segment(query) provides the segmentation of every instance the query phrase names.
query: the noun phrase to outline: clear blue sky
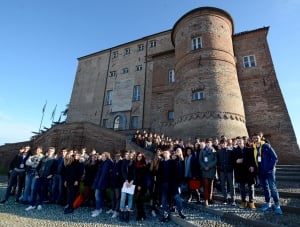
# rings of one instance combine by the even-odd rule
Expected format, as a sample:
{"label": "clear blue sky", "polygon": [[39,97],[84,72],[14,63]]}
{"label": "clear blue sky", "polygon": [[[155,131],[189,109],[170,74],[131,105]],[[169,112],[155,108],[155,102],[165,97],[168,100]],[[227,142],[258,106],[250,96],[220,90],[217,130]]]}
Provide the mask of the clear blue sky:
{"label": "clear blue sky", "polygon": [[0,26],[1,30],[0,41],[0,144],[18,142],[30,139],[33,130],[38,132],[42,116],[42,109],[47,99],[47,103],[42,127],[51,127],[51,116],[54,109],[57,104],[54,120],[58,120],[60,112],[64,110],[70,99],[77,66],[77,58],[130,41],[163,31],[171,29],[177,20],[186,13],[195,8],[205,6],[211,6],[223,9],[231,15],[234,21],[235,33],[252,30],[266,26],[270,26],[268,37],[269,44],[276,72],[281,88],[299,144],[300,134],[300,103],[299,62],[300,18],[300,0],[255,0],[249,1],[217,0],[154,0],[150,1],[142,0],[40,0],[2,0],[0,4]]}

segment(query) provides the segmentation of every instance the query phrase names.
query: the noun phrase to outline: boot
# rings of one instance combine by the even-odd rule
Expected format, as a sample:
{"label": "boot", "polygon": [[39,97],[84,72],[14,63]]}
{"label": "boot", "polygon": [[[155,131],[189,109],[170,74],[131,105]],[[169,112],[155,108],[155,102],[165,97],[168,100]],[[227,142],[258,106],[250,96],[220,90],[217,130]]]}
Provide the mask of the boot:
{"label": "boot", "polygon": [[119,218],[120,221],[124,221],[124,217],[125,211],[120,211]]}
{"label": "boot", "polygon": [[242,209],[248,208],[247,207],[247,202],[241,202],[240,206],[238,207]]}
{"label": "boot", "polygon": [[256,209],[254,202],[249,202],[248,204],[249,208],[253,210]]}
{"label": "boot", "polygon": [[130,214],[129,211],[125,211],[124,217],[124,221],[126,222],[130,222],[129,221],[130,217],[129,219]]}

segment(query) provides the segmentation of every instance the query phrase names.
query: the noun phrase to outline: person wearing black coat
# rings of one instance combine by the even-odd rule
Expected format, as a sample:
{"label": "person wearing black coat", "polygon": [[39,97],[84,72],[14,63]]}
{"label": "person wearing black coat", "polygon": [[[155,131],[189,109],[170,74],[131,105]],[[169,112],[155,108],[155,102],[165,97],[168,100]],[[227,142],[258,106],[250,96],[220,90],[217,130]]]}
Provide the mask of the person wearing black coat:
{"label": "person wearing black coat", "polygon": [[122,158],[120,153],[116,153],[113,161],[112,168],[110,175],[110,179],[111,199],[111,209],[105,213],[111,214],[109,213],[113,213],[112,216],[112,218],[116,218],[119,214],[120,203],[121,193],[121,189],[123,184],[121,171],[122,163]]}
{"label": "person wearing black coat", "polygon": [[[130,152],[126,151],[124,155],[125,156],[123,160],[122,159],[122,164],[121,171],[123,183],[122,192],[121,190],[120,209],[120,220],[129,222],[129,212],[131,212],[133,208],[133,198],[134,194],[132,193],[128,193],[125,191],[123,189],[134,188],[135,186],[135,180],[136,174],[135,169],[135,157],[134,152]],[[128,197],[127,208],[125,208],[125,205]]]}
{"label": "person wearing black coat", "polygon": [[[249,205],[250,209],[255,209],[254,200],[255,180],[255,176],[257,172],[256,165],[254,157],[254,153],[253,148],[245,146],[244,141],[241,137],[237,137],[237,142],[238,146],[233,149],[234,163],[234,167],[235,181],[239,184],[240,188],[241,198],[242,201],[240,205],[240,208],[245,208]],[[249,201],[247,204],[246,197],[246,185],[248,186],[249,197]]]}
{"label": "person wearing black coat", "polygon": [[140,152],[138,152],[136,156],[135,165],[135,185],[136,183],[135,192],[136,199],[137,215],[137,221],[142,221],[146,219],[146,217],[144,207],[144,197],[146,193],[147,189],[147,173],[148,169],[147,168],[146,159],[144,154]]}
{"label": "person wearing black coat", "polygon": [[65,215],[66,214],[71,213],[74,211],[73,204],[77,193],[79,189],[79,185],[84,171],[84,164],[79,162],[80,156],[79,152],[75,154],[67,157],[64,161],[65,166],[64,171],[64,185],[67,189],[67,193],[68,197],[67,202],[67,206],[64,210]]}
{"label": "person wearing black coat", "polygon": [[[169,220],[169,210],[168,206],[170,205],[170,199],[175,199],[176,203],[177,210],[180,217],[184,219],[185,217],[182,212],[182,201],[180,195],[180,185],[182,182],[180,176],[183,170],[182,170],[180,162],[175,152],[174,151],[172,155],[174,156],[171,160],[170,157],[170,151],[166,149],[163,153],[164,160],[160,162],[159,169],[159,173],[160,181],[162,184],[162,200],[163,216],[161,220],[161,222],[165,222]],[[171,197],[169,200],[169,196]]]}
{"label": "person wearing black coat", "polygon": [[19,152],[14,158],[11,162],[9,168],[9,176],[8,187],[7,187],[4,199],[0,202],[0,204],[5,204],[9,197],[11,192],[12,187],[17,184],[18,188],[16,198],[16,202],[18,202],[23,190],[25,179],[25,163],[29,156],[29,151],[30,147],[29,146],[25,146],[20,148]]}
{"label": "person wearing black coat", "polygon": [[228,194],[227,190],[228,186],[227,184],[229,184],[230,193],[231,199],[231,205],[235,206],[236,205],[235,198],[234,177],[234,158],[232,149],[228,148],[227,146],[227,142],[226,138],[222,138],[220,141],[220,148],[217,152],[217,168],[219,177],[221,184],[221,188],[223,196],[223,203],[225,206],[228,202],[227,194]]}
{"label": "person wearing black coat", "polygon": [[84,183],[84,193],[85,205],[89,206],[93,206],[95,201],[94,192],[93,188],[92,190],[92,185],[96,176],[96,175],[98,168],[99,163],[98,159],[97,154],[90,154],[88,161],[85,163],[84,168],[83,185]]}

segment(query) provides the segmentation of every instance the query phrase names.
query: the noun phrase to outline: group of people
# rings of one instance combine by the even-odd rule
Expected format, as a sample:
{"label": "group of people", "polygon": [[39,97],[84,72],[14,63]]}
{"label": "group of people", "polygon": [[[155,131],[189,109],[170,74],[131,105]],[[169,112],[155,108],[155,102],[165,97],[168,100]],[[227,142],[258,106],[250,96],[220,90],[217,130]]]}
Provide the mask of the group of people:
{"label": "group of people", "polygon": [[[189,141],[185,146],[182,139],[173,139],[163,134],[159,134],[150,132],[137,130],[133,137],[133,142],[142,147],[151,151],[158,149],[166,149],[169,147],[179,147],[185,152],[184,157],[184,178],[186,183],[196,179],[203,185],[203,189],[204,205],[206,206],[213,202],[212,194],[216,178],[220,183],[224,201],[224,205],[230,203],[234,206],[236,206],[235,184],[238,184],[241,195],[241,201],[240,208],[245,208],[256,209],[254,201],[255,191],[255,187],[260,187],[263,189],[266,203],[260,210],[264,212],[272,208],[271,203],[271,196],[274,202],[274,210],[276,214],[283,214],[280,205],[279,194],[276,185],[276,165],[278,161],[277,154],[268,141],[261,132],[256,133],[249,138],[245,137],[227,138],[223,135],[220,139],[211,139],[201,140],[195,137],[195,141],[192,145]],[[200,193],[198,189],[194,190],[188,188],[190,195],[188,201],[192,200],[193,194],[196,194],[198,202],[200,199]],[[245,200],[248,192],[248,201]],[[228,198],[228,192],[230,195],[230,201]]]}
{"label": "group of people", "polygon": [[[135,208],[137,215],[136,220],[141,221],[146,218],[145,205],[145,197],[150,198],[151,209],[151,215],[156,216],[158,207],[162,208],[163,214],[161,219],[162,223],[168,221],[170,212],[175,209],[179,216],[184,219],[181,191],[187,184],[188,202],[192,202],[194,194],[198,203],[201,199],[200,193],[204,199],[203,206],[208,206],[213,203],[213,191],[215,179],[220,179],[224,204],[231,203],[234,207],[236,203],[235,184],[238,183],[241,195],[240,208],[246,208],[255,209],[254,186],[258,178],[260,184],[264,191],[265,200],[266,204],[259,209],[266,211],[272,208],[271,197],[273,198],[275,214],[282,214],[278,191],[276,187],[275,175],[277,156],[270,144],[259,133],[252,136],[252,140],[240,137],[234,139],[220,138],[220,141],[209,138],[205,140],[195,139],[194,143],[183,144],[183,140],[167,138],[161,141],[161,136],[155,136],[150,145],[149,139],[138,142],[139,134],[135,135],[133,141],[147,149],[146,141],[153,152],[152,157],[146,156],[144,152],[138,151],[124,151],[116,152],[112,158],[110,152],[97,153],[95,149],[88,153],[84,147],[80,150],[66,149],[56,152],[55,147],[49,147],[47,151],[43,153],[43,149],[40,145],[31,151],[30,146],[23,146],[10,164],[8,185],[3,199],[0,204],[5,204],[9,198],[14,187],[17,187],[16,202],[29,205],[25,210],[29,211],[34,209],[41,210],[45,202],[63,205],[65,214],[72,213],[77,206],[84,204],[95,208],[91,213],[92,218],[102,214],[104,206],[109,206],[107,212],[113,218],[119,217],[123,221],[128,221],[130,214]],[[196,181],[200,183],[196,187],[191,183]],[[78,204],[78,195],[83,199]],[[227,198],[230,193],[230,200]],[[248,192],[248,202],[246,199]]]}

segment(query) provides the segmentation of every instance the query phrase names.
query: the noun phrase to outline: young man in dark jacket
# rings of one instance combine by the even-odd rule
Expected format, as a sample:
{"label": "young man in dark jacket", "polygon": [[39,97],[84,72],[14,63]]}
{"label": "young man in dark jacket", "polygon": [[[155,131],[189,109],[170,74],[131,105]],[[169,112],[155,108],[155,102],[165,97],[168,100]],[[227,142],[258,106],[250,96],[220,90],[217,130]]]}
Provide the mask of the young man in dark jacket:
{"label": "young man in dark jacket", "polygon": [[234,176],[233,165],[234,167],[234,162],[233,153],[232,149],[228,149],[227,144],[227,140],[223,137],[220,141],[221,150],[220,148],[217,152],[217,166],[219,177],[221,182],[221,186],[223,197],[223,203],[225,206],[228,202],[227,193],[228,195],[227,188],[227,184],[229,184],[231,200],[231,204],[234,206],[236,205],[235,200]]}
{"label": "young man in dark jacket", "polygon": [[0,202],[0,204],[5,204],[9,197],[11,192],[12,187],[17,183],[18,187],[16,198],[16,202],[19,202],[19,198],[21,195],[24,186],[25,176],[25,163],[29,156],[29,151],[30,147],[29,146],[25,146],[20,148],[19,152],[14,158],[10,164],[9,168],[9,172],[10,174],[8,186],[5,195],[4,199]]}

